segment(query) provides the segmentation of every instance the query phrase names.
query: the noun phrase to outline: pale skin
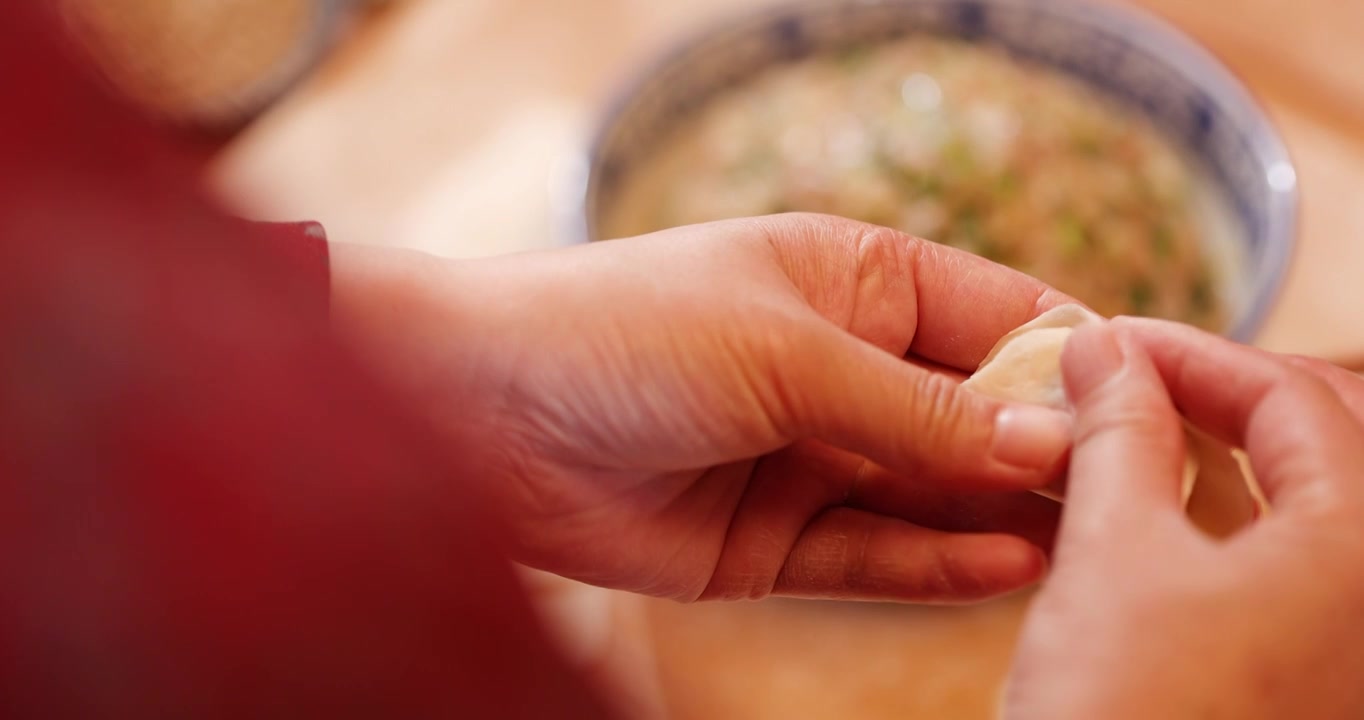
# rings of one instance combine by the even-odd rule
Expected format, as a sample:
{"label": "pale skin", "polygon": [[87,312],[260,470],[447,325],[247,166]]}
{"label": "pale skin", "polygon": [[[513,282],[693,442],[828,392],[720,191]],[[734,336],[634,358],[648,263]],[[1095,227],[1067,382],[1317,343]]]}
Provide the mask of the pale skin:
{"label": "pale skin", "polygon": [[[339,328],[436,426],[509,517],[517,561],[594,584],[683,600],[788,596],[933,602],[975,601],[1031,585],[1045,574],[1060,507],[1031,493],[1063,471],[1074,438],[1068,502],[1052,573],[1028,618],[1006,699],[1009,717],[1354,717],[1364,660],[1364,627],[1350,612],[1364,601],[1364,509],[1364,493],[1349,486],[1364,474],[1364,386],[1353,376],[1239,347],[1185,328],[1120,321],[1110,330],[1077,332],[1064,362],[1076,416],[999,404],[956,387],[1001,335],[1069,298],[1000,265],[882,229],[824,216],[787,215],[693,227],[582,248],[469,262],[337,244],[333,251],[334,313]],[[1187,525],[1178,503],[1182,445],[1171,399],[1197,423],[1249,451],[1276,507],[1270,518],[1218,546]],[[1269,418],[1295,417],[1291,433],[1273,432]],[[1121,348],[1118,370],[1100,363],[1109,347]],[[1330,671],[1303,673],[1303,663]]]}

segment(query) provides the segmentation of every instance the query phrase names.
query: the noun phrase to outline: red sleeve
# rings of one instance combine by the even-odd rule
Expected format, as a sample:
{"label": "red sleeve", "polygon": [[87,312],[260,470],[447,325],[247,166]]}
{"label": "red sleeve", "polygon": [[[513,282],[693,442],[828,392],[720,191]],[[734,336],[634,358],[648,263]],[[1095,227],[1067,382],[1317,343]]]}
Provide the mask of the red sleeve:
{"label": "red sleeve", "polygon": [[306,226],[251,228],[225,216],[196,192],[196,163],[90,85],[62,52],[37,3],[18,2],[0,12],[0,324],[0,713],[11,718],[335,717],[600,718],[608,713],[551,650],[499,549],[501,536],[459,460],[460,448],[404,413],[327,332],[325,243]]}
{"label": "red sleeve", "polygon": [[330,277],[329,250],[323,226],[316,222],[300,222],[296,223],[255,223],[250,227],[243,229],[243,236],[257,236],[270,245],[270,252],[290,267],[295,282],[303,288],[300,295],[306,306],[301,310],[308,316],[323,320],[327,318],[330,302]]}

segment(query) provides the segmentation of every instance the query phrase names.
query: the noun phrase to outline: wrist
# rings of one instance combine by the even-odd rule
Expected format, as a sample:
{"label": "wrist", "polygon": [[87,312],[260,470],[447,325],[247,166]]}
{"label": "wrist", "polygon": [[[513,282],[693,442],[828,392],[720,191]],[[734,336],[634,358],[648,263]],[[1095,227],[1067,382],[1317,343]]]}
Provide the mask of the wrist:
{"label": "wrist", "polygon": [[446,439],[453,439],[449,433],[463,433],[471,419],[484,415],[477,406],[484,405],[490,379],[478,369],[485,366],[488,343],[478,340],[484,320],[478,316],[480,291],[474,287],[474,274],[464,271],[467,263],[438,257],[416,250],[332,243],[331,320],[335,333],[378,378],[435,425]]}
{"label": "wrist", "polygon": [[398,360],[392,351],[406,343],[404,336],[424,319],[432,310],[432,288],[436,283],[436,276],[442,271],[440,259],[419,251],[333,242],[330,246],[331,284],[331,323],[338,336],[372,362],[387,366]]}

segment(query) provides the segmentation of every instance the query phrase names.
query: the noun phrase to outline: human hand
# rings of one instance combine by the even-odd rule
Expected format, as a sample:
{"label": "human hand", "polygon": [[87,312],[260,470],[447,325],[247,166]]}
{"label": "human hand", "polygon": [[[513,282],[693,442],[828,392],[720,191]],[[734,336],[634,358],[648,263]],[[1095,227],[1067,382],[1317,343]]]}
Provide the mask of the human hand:
{"label": "human hand", "polygon": [[[1364,461],[1364,380],[1318,361],[1277,356],[1166,322],[1125,319],[1075,332],[1062,357],[1068,393],[1076,409],[1076,440],[1071,459],[1067,502],[1050,576],[1026,618],[1005,698],[1005,718],[1355,718],[1364,716]],[[1245,451],[1273,510],[1265,518],[1220,543],[1198,532],[1179,506],[1183,443],[1176,407],[1195,424]]]}
{"label": "human hand", "polygon": [[625,241],[463,263],[432,262],[399,282],[383,305],[345,289],[345,258],[339,258],[335,312],[398,382],[423,403],[451,443],[459,443],[469,469],[500,497],[522,562],[594,584],[686,600],[781,595],[932,601],[979,599],[1029,584],[1042,573],[1057,513],[1056,504],[1024,491],[1044,485],[1063,461],[1069,438],[1069,419],[1040,407],[1010,407],[955,388],[1002,334],[1067,298],[1022,275],[964,253],[852,221],[809,215],[787,215],[677,229]]}

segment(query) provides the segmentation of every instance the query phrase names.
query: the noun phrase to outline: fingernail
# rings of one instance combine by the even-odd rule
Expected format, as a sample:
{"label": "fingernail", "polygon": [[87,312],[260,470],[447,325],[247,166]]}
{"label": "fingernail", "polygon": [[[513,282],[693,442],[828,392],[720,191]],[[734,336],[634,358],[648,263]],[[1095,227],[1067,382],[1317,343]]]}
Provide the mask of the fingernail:
{"label": "fingernail", "polygon": [[995,459],[1005,464],[1026,469],[1049,469],[1059,461],[1070,445],[1072,432],[1072,423],[1069,415],[1060,411],[1036,406],[1018,405],[1006,407],[996,417],[991,453]]}
{"label": "fingernail", "polygon": [[1125,356],[1113,331],[1108,327],[1096,326],[1075,331],[1068,343],[1067,352],[1072,355],[1073,362],[1064,362],[1070,399],[1073,403],[1083,398],[1122,371],[1125,365]]}

